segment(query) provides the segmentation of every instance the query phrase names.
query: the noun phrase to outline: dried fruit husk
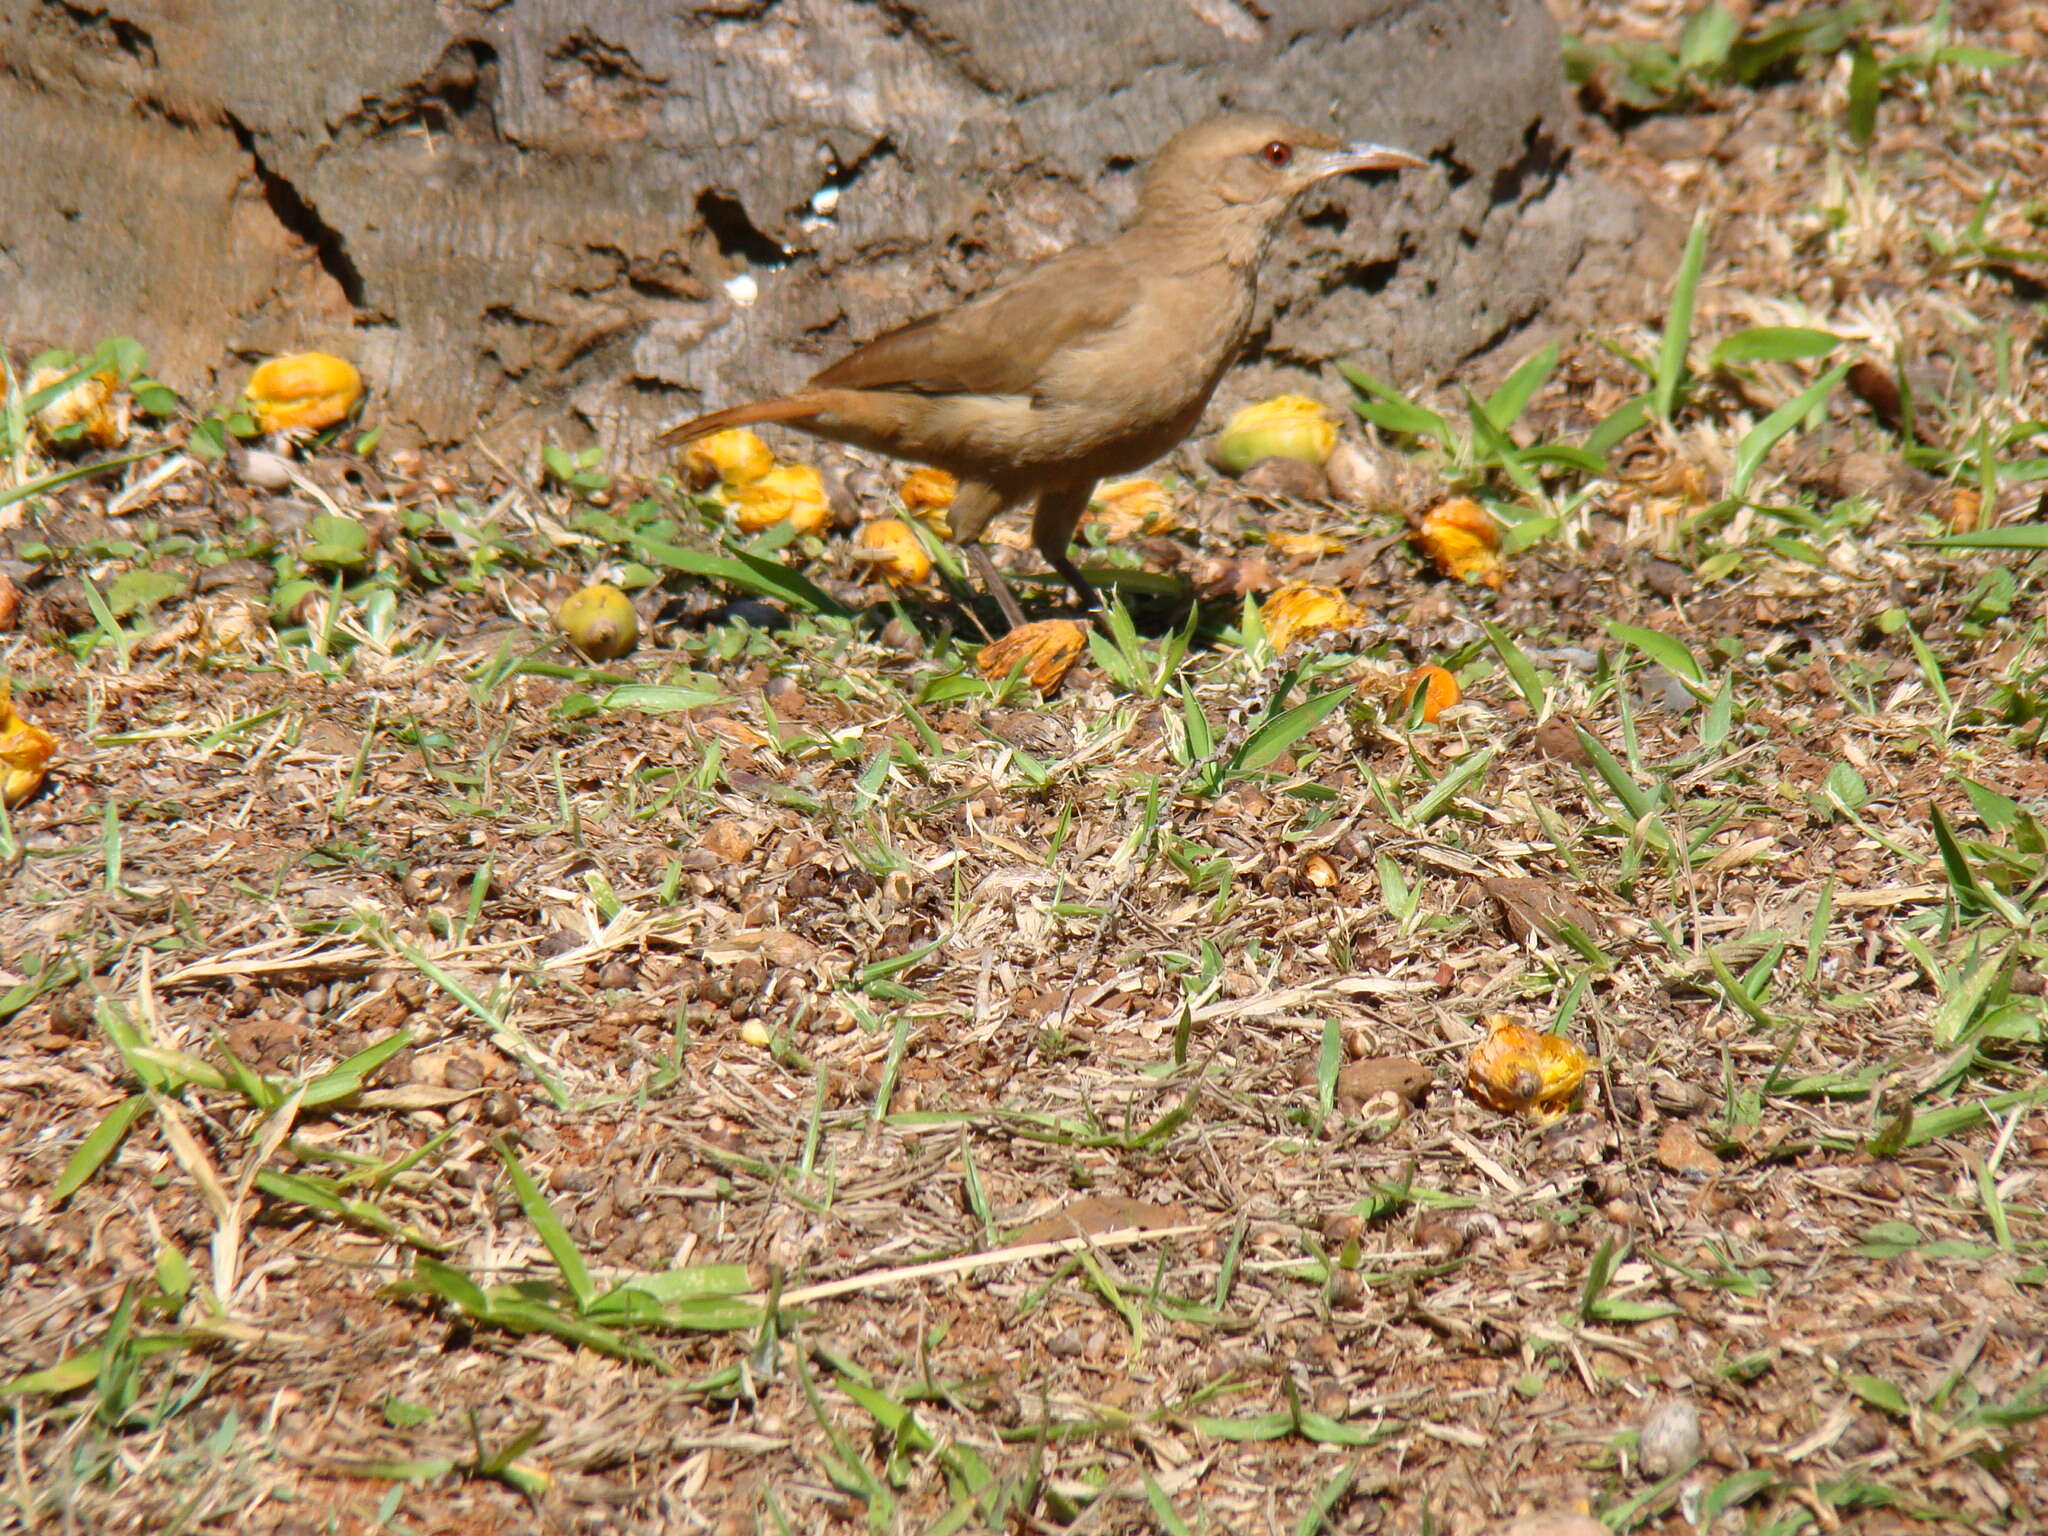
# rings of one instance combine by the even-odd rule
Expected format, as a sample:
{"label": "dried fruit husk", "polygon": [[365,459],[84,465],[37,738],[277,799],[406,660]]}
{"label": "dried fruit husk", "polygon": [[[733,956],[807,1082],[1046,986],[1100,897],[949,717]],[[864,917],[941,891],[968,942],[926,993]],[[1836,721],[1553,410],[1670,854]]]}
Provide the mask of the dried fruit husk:
{"label": "dried fruit husk", "polygon": [[1293,581],[1280,587],[1260,607],[1261,620],[1274,651],[1284,651],[1299,640],[1357,625],[1365,618],[1364,610],[1349,601],[1337,588]]}
{"label": "dried fruit husk", "polygon": [[905,509],[913,515],[933,526],[943,534],[945,530],[936,526],[945,522],[947,513],[958,492],[958,479],[949,472],[925,465],[912,470],[903,480],[899,494]]}
{"label": "dried fruit husk", "polygon": [[1086,645],[1088,627],[1078,621],[1054,619],[1024,624],[984,646],[976,659],[979,672],[992,682],[1005,678],[1021,665],[1024,675],[1043,696],[1056,690],[1079,658]]}
{"label": "dried fruit husk", "polygon": [[1469,584],[1484,584],[1497,590],[1505,582],[1506,568],[1499,555],[1500,530],[1492,517],[1477,503],[1467,498],[1453,498],[1438,505],[1422,517],[1416,533],[1417,541],[1445,577]]}
{"label": "dried fruit husk", "polygon": [[1111,542],[1122,542],[1140,536],[1166,533],[1178,526],[1171,494],[1157,479],[1130,478],[1103,483],[1092,493],[1089,525],[1101,527]]}
{"label": "dried fruit husk", "polygon": [[1406,680],[1405,701],[1409,708],[1413,708],[1418,697],[1421,701],[1421,714],[1424,723],[1434,723],[1443,711],[1459,702],[1461,691],[1455,677],[1445,667],[1423,664],[1409,673]]}
{"label": "dried fruit husk", "polygon": [[1292,560],[1298,561],[1338,556],[1344,553],[1346,546],[1342,540],[1327,534],[1273,531],[1266,534],[1266,543],[1275,553]]}
{"label": "dried fruit husk", "polygon": [[890,582],[899,585],[913,585],[923,582],[930,574],[932,567],[931,557],[909,524],[903,519],[888,517],[861,524],[849,541],[848,548],[853,559],[869,566]]}
{"label": "dried fruit husk", "polygon": [[[106,450],[123,445],[129,434],[129,411],[127,399],[119,393],[118,374],[109,367],[83,377],[34,413],[33,420],[37,433],[47,447],[76,449],[81,441]],[[33,371],[25,393],[33,394],[67,377],[71,370],[49,366]],[[72,427],[82,428],[82,436],[67,441],[57,435]]]}
{"label": "dried fruit husk", "polygon": [[831,508],[822,477],[816,469],[806,465],[778,464],[764,475],[745,484],[727,487],[726,500],[736,523],[745,532],[759,532],[785,520],[791,522],[800,534],[820,534],[831,521]]}
{"label": "dried fruit husk", "polygon": [[13,704],[10,686],[0,682],[0,801],[10,808],[21,805],[41,787],[47,775],[47,766],[56,749],[56,738],[18,713]]}
{"label": "dried fruit husk", "polygon": [[1556,1120],[1568,1110],[1583,1081],[1588,1061],[1579,1048],[1561,1036],[1540,1033],[1516,1022],[1506,1015],[1492,1015],[1487,1018],[1488,1034],[1468,1058],[1466,1081],[1471,1096],[1490,1109],[1520,1114],[1544,1124]]}
{"label": "dried fruit husk", "polygon": [[772,451],[758,435],[744,428],[731,428],[693,440],[683,449],[682,460],[686,481],[695,489],[703,489],[715,484],[734,486],[752,483],[772,471],[776,462]]}

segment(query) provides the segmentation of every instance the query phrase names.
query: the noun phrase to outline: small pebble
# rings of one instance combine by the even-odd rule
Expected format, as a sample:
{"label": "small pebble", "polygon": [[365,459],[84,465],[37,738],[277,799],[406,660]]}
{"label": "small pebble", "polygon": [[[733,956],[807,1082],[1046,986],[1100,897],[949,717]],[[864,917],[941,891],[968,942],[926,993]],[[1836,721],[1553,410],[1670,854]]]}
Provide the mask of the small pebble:
{"label": "small pebble", "polygon": [[1673,1397],[1658,1404],[1645,1419],[1638,1433],[1637,1455],[1640,1468],[1647,1479],[1661,1479],[1692,1464],[1699,1455],[1702,1443],[1702,1431],[1697,1409],[1689,1398]]}
{"label": "small pebble", "polygon": [[1654,664],[1644,668],[1637,678],[1639,694],[1646,708],[1686,714],[1700,707],[1698,699],[1678,678],[1660,666]]}
{"label": "small pebble", "polygon": [[249,488],[275,493],[285,491],[292,483],[291,462],[281,455],[261,449],[239,449],[230,451],[229,464],[237,480]]}

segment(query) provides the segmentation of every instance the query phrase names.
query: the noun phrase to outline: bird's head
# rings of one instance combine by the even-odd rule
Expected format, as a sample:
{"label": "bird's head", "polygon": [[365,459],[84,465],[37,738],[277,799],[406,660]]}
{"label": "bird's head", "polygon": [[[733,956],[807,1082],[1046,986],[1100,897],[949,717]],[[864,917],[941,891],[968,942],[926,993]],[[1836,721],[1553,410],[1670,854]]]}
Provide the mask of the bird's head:
{"label": "bird's head", "polygon": [[1300,194],[1322,179],[1350,172],[1427,166],[1427,161],[1401,150],[1371,142],[1342,142],[1327,133],[1274,116],[1245,114],[1212,119],[1184,130],[1164,145],[1146,170],[1137,218],[1141,224],[1178,224],[1254,234],[1259,245]]}

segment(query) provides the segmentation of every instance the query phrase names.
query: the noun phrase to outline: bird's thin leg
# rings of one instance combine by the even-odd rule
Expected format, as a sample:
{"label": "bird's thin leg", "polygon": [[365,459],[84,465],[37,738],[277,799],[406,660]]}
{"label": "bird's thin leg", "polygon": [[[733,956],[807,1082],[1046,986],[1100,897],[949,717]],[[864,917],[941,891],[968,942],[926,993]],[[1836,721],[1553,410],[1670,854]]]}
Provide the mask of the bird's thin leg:
{"label": "bird's thin leg", "polygon": [[1026,622],[1024,614],[1006,580],[996,567],[984,546],[977,542],[966,545],[966,552],[987,591],[994,597],[1009,627],[1013,629],[1023,626]]}
{"label": "bird's thin leg", "polygon": [[1009,586],[978,541],[990,521],[1015,499],[1013,495],[985,480],[965,479],[960,484],[948,514],[950,537],[964,548],[985,589],[996,601],[1009,628],[1018,628],[1026,622],[1023,612]]}
{"label": "bird's thin leg", "polygon": [[1101,612],[1101,598],[1067,553],[1076,528],[1087,510],[1094,483],[1090,481],[1046,490],[1040,496],[1033,516],[1032,531],[1035,546],[1048,563],[1070,586],[1081,601],[1084,610],[1092,614]]}

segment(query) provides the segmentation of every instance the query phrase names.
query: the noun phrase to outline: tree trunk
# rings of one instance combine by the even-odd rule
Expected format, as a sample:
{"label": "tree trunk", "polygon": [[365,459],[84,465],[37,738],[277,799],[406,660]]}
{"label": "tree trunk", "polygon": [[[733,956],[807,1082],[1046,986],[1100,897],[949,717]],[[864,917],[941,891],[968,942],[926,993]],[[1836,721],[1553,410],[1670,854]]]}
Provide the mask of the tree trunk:
{"label": "tree trunk", "polygon": [[257,355],[318,346],[360,364],[396,437],[527,444],[543,432],[639,449],[657,424],[797,382],[856,341],[971,292],[1017,264],[1113,230],[1133,201],[1135,168],[1172,132],[1225,106],[1274,111],[1433,157],[1449,172],[1324,185],[1280,238],[1265,272],[1266,318],[1232,395],[1351,356],[1403,380],[1438,375],[1537,313],[1562,284],[1597,226],[1625,236],[1632,213],[1614,194],[1570,172],[1557,36],[1540,0],[1047,0],[999,7],[966,0],[731,0],[663,7],[627,0],[358,0],[339,6],[187,0],[0,0],[0,113],[13,154],[0,183],[0,319],[17,347],[134,334],[166,380],[202,399],[232,396]]}

